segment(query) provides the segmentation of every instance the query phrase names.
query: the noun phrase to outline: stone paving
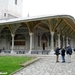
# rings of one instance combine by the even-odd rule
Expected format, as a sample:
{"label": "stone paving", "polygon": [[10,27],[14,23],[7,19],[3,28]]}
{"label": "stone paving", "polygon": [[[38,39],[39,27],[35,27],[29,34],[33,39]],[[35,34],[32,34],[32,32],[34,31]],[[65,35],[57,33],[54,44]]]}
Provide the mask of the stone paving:
{"label": "stone paving", "polygon": [[[59,57],[59,61],[57,64],[56,61],[55,59],[56,59],[55,55],[44,56],[40,57],[41,59],[26,67],[20,71],[12,75],[75,75],[75,54],[74,54],[71,56],[72,60],[71,58],[71,63],[68,63],[67,61],[64,63],[63,64],[61,60],[61,56]],[[67,56],[66,57],[67,59]]]}

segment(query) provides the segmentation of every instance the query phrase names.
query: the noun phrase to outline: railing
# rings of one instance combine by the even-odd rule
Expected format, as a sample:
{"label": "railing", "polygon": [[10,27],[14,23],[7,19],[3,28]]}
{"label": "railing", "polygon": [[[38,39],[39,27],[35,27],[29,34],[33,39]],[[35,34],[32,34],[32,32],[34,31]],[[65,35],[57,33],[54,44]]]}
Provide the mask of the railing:
{"label": "railing", "polygon": [[[31,50],[31,54],[49,54],[50,50]],[[17,53],[15,54],[24,54],[29,52],[29,50],[13,50]],[[4,52],[5,53],[11,53],[11,50],[4,50],[0,49],[0,53]]]}
{"label": "railing", "polygon": [[50,50],[33,50],[32,49],[31,54],[41,54],[39,53],[44,54],[49,54]]}

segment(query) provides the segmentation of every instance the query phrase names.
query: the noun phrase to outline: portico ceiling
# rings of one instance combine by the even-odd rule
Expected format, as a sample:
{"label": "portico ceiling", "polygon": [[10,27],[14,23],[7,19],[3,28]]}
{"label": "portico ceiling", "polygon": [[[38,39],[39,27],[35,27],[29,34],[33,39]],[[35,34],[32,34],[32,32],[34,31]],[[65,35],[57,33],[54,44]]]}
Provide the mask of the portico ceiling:
{"label": "portico ceiling", "polygon": [[68,15],[63,15],[51,16],[47,15],[49,16],[42,16],[34,17],[20,18],[5,20],[1,20],[0,23],[0,32],[1,30],[4,26],[7,26],[12,32],[13,34],[12,24],[13,25],[14,23],[14,27],[13,28],[16,27],[15,30],[21,25],[28,28],[29,32],[33,32],[36,27],[37,27],[46,31],[47,32],[55,32],[59,33],[63,35],[65,35],[71,38],[75,38],[75,21],[73,17]]}

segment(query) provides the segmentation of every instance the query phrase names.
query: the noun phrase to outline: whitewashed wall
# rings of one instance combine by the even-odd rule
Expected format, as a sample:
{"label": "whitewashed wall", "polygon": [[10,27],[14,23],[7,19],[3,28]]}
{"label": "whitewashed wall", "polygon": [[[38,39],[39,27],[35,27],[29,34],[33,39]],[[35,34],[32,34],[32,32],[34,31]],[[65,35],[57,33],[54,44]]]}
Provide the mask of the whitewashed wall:
{"label": "whitewashed wall", "polygon": [[[9,18],[18,17],[22,17],[22,12],[23,0],[16,0],[18,1],[16,6],[15,4],[15,0],[0,0],[0,19]],[[4,13],[6,13],[6,17],[4,17]]]}
{"label": "whitewashed wall", "polygon": [[21,17],[22,15],[22,7],[23,3],[22,5],[23,0],[16,0],[18,1],[16,6],[15,4],[15,0],[9,0],[8,7],[8,13],[11,14],[12,14],[17,17]]}
{"label": "whitewashed wall", "polygon": [[4,13],[7,13],[8,5],[8,0],[0,0],[0,19],[3,18],[4,18]]}

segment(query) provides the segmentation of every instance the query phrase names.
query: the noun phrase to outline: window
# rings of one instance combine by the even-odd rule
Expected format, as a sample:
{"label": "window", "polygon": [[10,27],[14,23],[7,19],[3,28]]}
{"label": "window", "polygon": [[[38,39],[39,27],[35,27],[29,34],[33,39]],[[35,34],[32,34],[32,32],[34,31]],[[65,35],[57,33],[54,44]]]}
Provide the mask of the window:
{"label": "window", "polygon": [[15,0],[15,4],[17,5],[17,0]]}
{"label": "window", "polygon": [[4,17],[6,17],[6,13],[4,13]]}

